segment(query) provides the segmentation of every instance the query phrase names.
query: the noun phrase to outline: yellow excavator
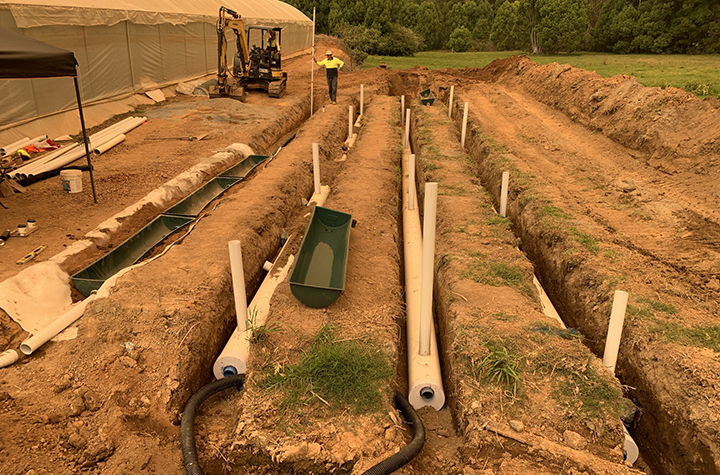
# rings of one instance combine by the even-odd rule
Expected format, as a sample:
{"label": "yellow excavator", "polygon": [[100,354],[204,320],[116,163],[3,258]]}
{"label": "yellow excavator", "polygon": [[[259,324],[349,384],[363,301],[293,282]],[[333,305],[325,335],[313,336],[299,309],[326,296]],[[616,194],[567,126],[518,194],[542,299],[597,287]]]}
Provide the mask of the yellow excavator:
{"label": "yellow excavator", "polygon": [[[267,90],[269,97],[280,98],[286,90],[287,74],[282,68],[280,47],[281,43],[282,27],[251,26],[246,29],[240,14],[226,7],[222,6],[219,11],[219,17],[217,22],[218,46],[218,65],[217,84],[210,86],[210,98],[228,97],[244,101],[246,89],[258,89]],[[227,44],[226,31],[229,27],[236,35],[237,52],[234,58],[232,70],[227,67]],[[251,37],[259,39],[260,45],[249,46]]]}

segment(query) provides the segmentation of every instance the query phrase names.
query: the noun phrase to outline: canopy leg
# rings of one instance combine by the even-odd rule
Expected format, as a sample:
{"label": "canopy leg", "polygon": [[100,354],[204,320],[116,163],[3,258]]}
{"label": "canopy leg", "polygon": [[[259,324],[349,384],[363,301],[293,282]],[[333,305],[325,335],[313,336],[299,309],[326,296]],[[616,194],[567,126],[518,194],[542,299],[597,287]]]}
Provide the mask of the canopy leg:
{"label": "canopy leg", "polygon": [[81,99],[77,76],[74,77],[74,82],[81,125],[83,135],[83,139],[85,148],[87,161],[90,177],[94,203],[96,204],[98,203],[96,193],[93,174],[93,166],[91,162],[89,147],[89,141],[87,135],[82,107]]}

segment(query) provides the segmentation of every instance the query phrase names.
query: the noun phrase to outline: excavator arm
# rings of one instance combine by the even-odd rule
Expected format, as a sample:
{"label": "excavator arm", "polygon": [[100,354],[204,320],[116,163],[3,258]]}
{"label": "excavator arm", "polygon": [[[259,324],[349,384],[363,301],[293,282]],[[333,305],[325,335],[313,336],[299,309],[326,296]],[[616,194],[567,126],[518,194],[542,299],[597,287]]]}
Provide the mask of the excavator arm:
{"label": "excavator arm", "polygon": [[230,96],[244,101],[244,89],[236,85],[228,78],[227,49],[227,43],[226,32],[227,28],[233,29],[236,35],[237,50],[241,53],[242,62],[241,67],[243,74],[247,74],[249,59],[249,54],[244,23],[240,15],[232,9],[222,6],[219,10],[219,17],[216,25],[218,38],[218,62],[217,85],[211,88],[210,97],[217,97]]}

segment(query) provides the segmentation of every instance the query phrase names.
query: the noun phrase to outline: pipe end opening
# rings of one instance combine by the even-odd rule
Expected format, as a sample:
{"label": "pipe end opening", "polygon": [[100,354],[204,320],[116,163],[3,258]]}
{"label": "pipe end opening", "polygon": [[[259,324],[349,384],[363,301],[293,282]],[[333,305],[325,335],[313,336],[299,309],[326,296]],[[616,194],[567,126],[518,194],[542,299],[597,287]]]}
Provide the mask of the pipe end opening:
{"label": "pipe end opening", "polygon": [[20,349],[24,355],[29,355],[31,354],[33,350],[32,349],[29,345],[23,343],[23,344],[20,345]]}
{"label": "pipe end opening", "polygon": [[425,401],[431,401],[434,397],[434,390],[430,387],[425,387],[420,390],[420,394],[421,398]]}
{"label": "pipe end opening", "polygon": [[237,374],[237,369],[233,366],[223,366],[222,371],[223,377],[228,377],[233,376]]}

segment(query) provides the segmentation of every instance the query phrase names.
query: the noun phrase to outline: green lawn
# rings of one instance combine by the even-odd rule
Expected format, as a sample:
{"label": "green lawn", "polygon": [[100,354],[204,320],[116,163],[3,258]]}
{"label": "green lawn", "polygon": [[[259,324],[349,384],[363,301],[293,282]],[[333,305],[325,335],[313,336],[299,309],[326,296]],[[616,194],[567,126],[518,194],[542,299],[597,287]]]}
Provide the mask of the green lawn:
{"label": "green lawn", "polygon": [[[553,62],[564,63],[590,71],[594,71],[602,77],[609,77],[619,74],[633,75],[643,85],[664,87],[671,86],[683,88],[700,96],[709,95],[720,97],[720,55],[619,55],[603,53],[576,53],[561,55],[531,55],[531,59],[537,63],[546,64]],[[430,69],[476,67],[483,67],[493,60],[523,53],[518,51],[456,53],[440,51],[419,52],[413,57],[368,56],[363,67],[369,68],[376,67],[383,60],[391,69],[406,69],[420,64]]]}

